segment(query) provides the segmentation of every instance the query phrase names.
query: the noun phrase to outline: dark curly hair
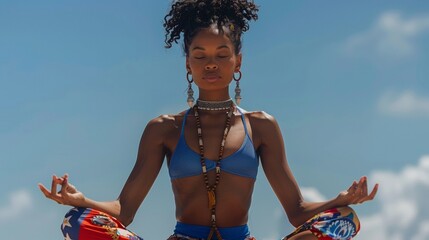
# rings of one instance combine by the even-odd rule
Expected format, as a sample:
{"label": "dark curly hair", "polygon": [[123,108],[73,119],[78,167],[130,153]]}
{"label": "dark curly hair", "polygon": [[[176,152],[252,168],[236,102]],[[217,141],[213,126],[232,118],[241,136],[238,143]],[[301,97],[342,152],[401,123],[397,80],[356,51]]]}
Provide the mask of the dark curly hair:
{"label": "dark curly hair", "polygon": [[[165,38],[166,48],[171,48],[173,42],[177,44],[183,32],[183,50],[187,56],[189,52],[189,47],[193,38],[202,28],[206,28],[216,24],[220,32],[226,34],[231,40],[235,48],[235,53],[238,54],[241,49],[241,34],[249,29],[249,21],[258,19],[257,11],[259,10],[252,0],[174,0],[170,12],[165,16],[163,25],[166,31]],[[224,32],[224,26],[228,30]]]}

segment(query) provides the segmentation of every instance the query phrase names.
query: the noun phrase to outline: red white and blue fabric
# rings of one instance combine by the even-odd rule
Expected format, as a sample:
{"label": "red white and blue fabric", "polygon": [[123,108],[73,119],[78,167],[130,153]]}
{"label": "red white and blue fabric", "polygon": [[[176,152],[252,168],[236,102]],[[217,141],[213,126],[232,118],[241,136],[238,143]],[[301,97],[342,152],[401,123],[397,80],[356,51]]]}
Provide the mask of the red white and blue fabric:
{"label": "red white and blue fabric", "polygon": [[124,225],[120,223],[117,219],[102,212],[88,208],[73,208],[66,214],[61,227],[65,240],[144,240],[132,232],[126,229]]}
{"label": "red white and blue fabric", "polygon": [[[144,240],[131,231],[126,229],[124,225],[115,218],[103,212],[88,208],[73,208],[66,214],[61,227],[65,240]],[[349,240],[356,236],[360,229],[360,223],[355,212],[348,206],[343,208],[334,208],[318,214],[299,227],[292,233],[282,240],[286,240],[304,231],[310,231],[320,240]],[[168,240],[184,240],[195,239],[189,237],[177,235],[172,235]],[[256,240],[253,236],[246,239]]]}
{"label": "red white and blue fabric", "polygon": [[360,229],[360,222],[354,210],[349,207],[343,207],[341,208],[336,208],[328,210],[318,214],[300,226],[292,233],[284,238],[283,240],[289,239],[297,234],[308,230],[314,234],[319,240],[349,240],[356,236]]}

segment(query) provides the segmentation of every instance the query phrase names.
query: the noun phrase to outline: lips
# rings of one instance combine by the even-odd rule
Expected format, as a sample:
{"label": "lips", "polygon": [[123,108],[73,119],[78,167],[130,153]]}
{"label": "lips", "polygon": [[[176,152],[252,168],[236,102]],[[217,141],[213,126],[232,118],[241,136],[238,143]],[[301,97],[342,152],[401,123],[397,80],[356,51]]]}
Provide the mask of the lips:
{"label": "lips", "polygon": [[210,74],[205,74],[203,77],[203,79],[210,82],[215,81],[221,78],[218,74],[212,73],[208,73]]}

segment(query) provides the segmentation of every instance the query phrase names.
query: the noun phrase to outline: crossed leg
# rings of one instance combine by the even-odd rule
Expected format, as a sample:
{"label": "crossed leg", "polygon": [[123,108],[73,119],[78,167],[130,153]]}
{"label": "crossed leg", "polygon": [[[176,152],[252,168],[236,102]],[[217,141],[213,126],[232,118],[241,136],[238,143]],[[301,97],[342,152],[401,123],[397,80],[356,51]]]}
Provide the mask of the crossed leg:
{"label": "crossed leg", "polygon": [[349,207],[342,207],[328,210],[318,214],[297,228],[294,232],[282,239],[285,240],[331,240],[335,239],[348,240],[352,239],[360,230],[360,223],[354,210]]}

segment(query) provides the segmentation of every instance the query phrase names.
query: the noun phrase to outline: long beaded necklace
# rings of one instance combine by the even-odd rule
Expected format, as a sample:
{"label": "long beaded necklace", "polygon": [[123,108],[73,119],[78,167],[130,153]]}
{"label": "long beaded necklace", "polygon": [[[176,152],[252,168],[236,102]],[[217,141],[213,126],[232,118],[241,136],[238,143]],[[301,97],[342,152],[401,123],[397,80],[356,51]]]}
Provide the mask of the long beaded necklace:
{"label": "long beaded necklace", "polygon": [[222,158],[226,139],[228,133],[230,128],[230,122],[232,114],[233,114],[234,106],[232,105],[227,113],[226,123],[220,147],[218,158],[216,162],[215,173],[215,183],[211,185],[209,183],[207,169],[205,162],[204,152],[204,148],[200,118],[198,111],[198,106],[193,107],[196,120],[197,129],[198,137],[198,141],[200,153],[200,159],[204,180],[208,195],[208,206],[211,212],[211,220],[212,226],[209,234],[207,240],[211,240],[214,234],[216,234],[218,240],[223,240],[216,224],[216,190],[219,183],[221,170],[220,167],[220,162]]}

